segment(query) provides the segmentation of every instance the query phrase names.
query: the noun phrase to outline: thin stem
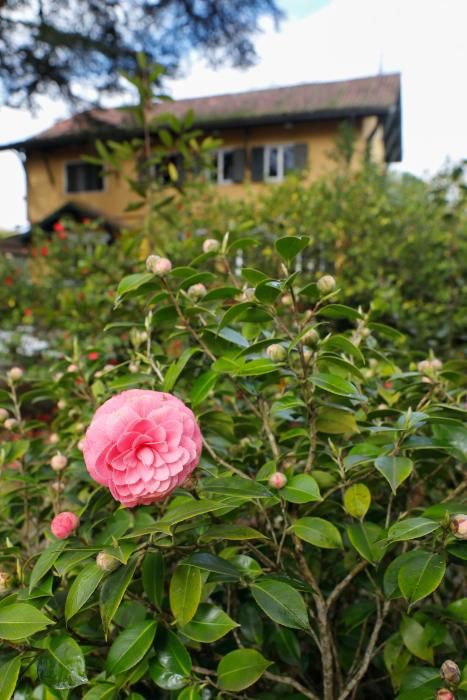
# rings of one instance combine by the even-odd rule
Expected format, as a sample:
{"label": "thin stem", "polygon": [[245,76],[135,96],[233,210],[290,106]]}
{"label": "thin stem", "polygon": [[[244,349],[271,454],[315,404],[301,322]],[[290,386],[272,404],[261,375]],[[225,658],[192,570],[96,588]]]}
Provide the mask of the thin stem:
{"label": "thin stem", "polygon": [[337,600],[340,595],[356,576],[368,566],[368,561],[361,561],[346,575],[344,579],[338,583],[330,594],[327,599],[327,609],[330,610]]}
{"label": "thin stem", "polygon": [[293,678],[289,676],[279,675],[274,674],[266,670],[262,676],[280,684],[287,685],[293,688],[299,692],[305,697],[311,700],[320,700],[318,696],[299,682]]}

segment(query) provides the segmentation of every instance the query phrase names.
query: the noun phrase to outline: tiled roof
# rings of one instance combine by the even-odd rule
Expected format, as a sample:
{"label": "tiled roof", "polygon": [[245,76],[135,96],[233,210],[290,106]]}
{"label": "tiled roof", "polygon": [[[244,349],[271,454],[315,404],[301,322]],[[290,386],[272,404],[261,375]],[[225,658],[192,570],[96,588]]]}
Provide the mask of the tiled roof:
{"label": "tiled roof", "polygon": [[[284,119],[313,119],[337,116],[349,116],[359,114],[384,114],[398,105],[401,78],[397,73],[336,82],[304,84],[239,93],[186,99],[158,104],[152,108],[153,116],[169,112],[180,118],[193,109],[196,124],[215,126],[268,122]],[[64,120],[26,141],[22,145],[31,147],[36,143],[71,140],[79,135],[107,132],[117,129],[125,130],[134,126],[130,113],[121,109],[92,109]]]}

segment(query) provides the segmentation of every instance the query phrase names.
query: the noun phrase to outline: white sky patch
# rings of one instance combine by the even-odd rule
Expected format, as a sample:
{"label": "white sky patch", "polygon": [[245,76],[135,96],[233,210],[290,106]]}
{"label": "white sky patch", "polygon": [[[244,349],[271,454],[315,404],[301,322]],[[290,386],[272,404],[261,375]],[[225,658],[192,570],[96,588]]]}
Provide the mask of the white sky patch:
{"label": "white sky patch", "polygon": [[[281,4],[290,17],[282,23],[280,32],[274,32],[271,22],[265,23],[265,30],[256,40],[258,64],[247,70],[227,68],[211,69],[201,58],[194,56],[184,64],[184,76],[168,84],[169,91],[176,99],[318,81],[339,80],[397,71],[402,73],[403,163],[396,167],[420,175],[435,173],[448,159],[455,161],[467,157],[467,95],[465,73],[467,62],[467,43],[464,36],[467,23],[467,0],[369,0],[282,0]],[[11,228],[26,225],[24,172],[16,156],[11,153],[0,153],[0,228]],[[26,138],[66,116],[66,106],[44,97],[39,113],[34,118],[25,110],[0,109],[0,142],[4,143]]]}

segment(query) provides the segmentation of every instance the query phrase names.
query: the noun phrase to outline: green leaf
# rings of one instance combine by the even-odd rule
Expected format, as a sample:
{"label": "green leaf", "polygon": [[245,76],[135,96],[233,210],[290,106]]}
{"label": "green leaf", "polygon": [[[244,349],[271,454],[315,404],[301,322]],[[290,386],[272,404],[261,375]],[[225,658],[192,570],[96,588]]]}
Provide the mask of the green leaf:
{"label": "green leaf", "polygon": [[371,492],[365,484],[361,483],[358,483],[351,486],[345,490],[343,498],[344,507],[347,513],[353,517],[361,519],[365,516],[369,509],[371,504]]}
{"label": "green leaf", "polygon": [[16,657],[8,661],[0,666],[0,697],[3,700],[10,700],[15,690],[21,666],[21,656],[16,656]]}
{"label": "green leaf", "polygon": [[267,539],[266,535],[253,528],[246,526],[223,524],[225,525],[216,525],[209,527],[207,531],[200,536],[200,542],[206,543],[217,540],[230,540],[239,541],[255,539]]}
{"label": "green leaf", "polygon": [[362,314],[358,311],[350,307],[340,304],[330,304],[326,306],[319,310],[318,314],[327,317],[325,318],[340,319],[347,319],[352,321],[356,321],[362,318]]}
{"label": "green leaf", "polygon": [[109,651],[106,662],[106,669],[108,673],[114,675],[126,672],[138,663],[145,655],[153,643],[156,631],[156,622],[152,621],[142,621],[131,626],[124,630],[114,641]]}
{"label": "green leaf", "polygon": [[271,304],[275,302],[277,298],[282,292],[283,288],[283,284],[278,280],[264,280],[258,285],[255,290],[255,295],[258,300],[264,303],[269,303]]}
{"label": "green leaf", "polygon": [[214,387],[219,378],[219,374],[210,369],[198,376],[192,385],[190,393],[190,399],[192,407],[196,407],[202,403]]}
{"label": "green leaf", "polygon": [[415,518],[410,518],[394,524],[388,531],[388,540],[392,542],[412,540],[426,535],[440,528],[439,523],[433,521],[422,517]]}
{"label": "green leaf", "polygon": [[400,632],[404,643],[411,653],[421,659],[433,664],[433,649],[429,647],[427,637],[424,629],[415,619],[404,616],[404,617],[400,625]]}
{"label": "green leaf", "polygon": [[280,495],[288,502],[300,504],[312,502],[321,500],[321,496],[319,486],[313,477],[307,474],[298,474],[290,479],[284,488],[280,490]]}
{"label": "green leaf", "polygon": [[351,525],[347,529],[347,534],[352,545],[363,558],[372,563],[378,563],[384,556],[386,545],[384,529],[374,523],[364,522]]}
{"label": "green leaf", "polygon": [[238,303],[230,307],[224,314],[219,324],[219,330],[229,325],[233,321],[239,317],[247,311],[252,307],[252,303],[250,301]]}
{"label": "green leaf", "polygon": [[202,350],[199,348],[187,348],[180,356],[177,361],[171,364],[165,375],[162,387],[162,391],[167,392],[171,392],[183,370],[192,356]]}
{"label": "green leaf", "polygon": [[308,629],[309,625],[307,609],[301,594],[288,584],[271,578],[263,578],[255,581],[251,586],[252,595],[260,608],[274,621],[283,626],[300,629]]}
{"label": "green leaf", "polygon": [[327,549],[342,548],[342,540],[339,530],[331,523],[321,518],[313,517],[304,517],[296,521],[289,529],[289,530],[297,535],[300,539],[318,547]]}
{"label": "green leaf", "polygon": [[316,431],[331,434],[341,434],[358,432],[358,426],[354,415],[350,412],[337,409],[325,408],[319,409],[316,421]]}
{"label": "green leaf", "polygon": [[125,566],[120,567],[117,571],[108,577],[103,584],[100,591],[100,601],[99,605],[102,622],[105,634],[107,636],[111,622],[118,609],[126,590],[133,578],[137,563],[136,555],[131,562]]}
{"label": "green leaf", "polygon": [[311,382],[321,389],[334,394],[342,396],[360,398],[360,395],[353,384],[336,375],[325,373],[320,373],[313,375],[309,378]]}
{"label": "green leaf", "polygon": [[333,335],[322,342],[320,348],[324,351],[339,351],[352,357],[361,364],[365,363],[364,357],[359,348],[355,345],[346,337],[342,335]]}
{"label": "green leaf", "polygon": [[449,616],[461,621],[462,622],[467,623],[467,597],[464,597],[449,604],[446,611]]}
{"label": "green leaf", "polygon": [[241,272],[243,278],[251,285],[255,286],[261,282],[261,281],[269,279],[267,275],[260,271],[254,268],[244,267]]}
{"label": "green leaf", "polygon": [[376,468],[385,478],[388,482],[393,493],[395,494],[399,485],[409,477],[412,472],[414,466],[412,460],[406,457],[386,456],[379,456],[374,463]]}
{"label": "green leaf", "polygon": [[202,697],[200,693],[197,688],[193,686],[190,686],[183,689],[177,697],[177,700],[202,700]]}
{"label": "green leaf", "polygon": [[118,296],[122,296],[128,293],[137,289],[144,284],[151,281],[155,279],[153,274],[149,273],[137,273],[125,277],[121,280],[118,286],[117,291]]}
{"label": "green leaf", "polygon": [[194,616],[198,608],[201,599],[202,585],[202,577],[199,569],[193,566],[182,564],[175,569],[170,582],[169,593],[170,606],[173,614],[179,624],[184,625],[188,623]]}
{"label": "green leaf", "polygon": [[227,501],[221,500],[212,500],[204,499],[199,501],[192,500],[170,509],[159,522],[155,524],[156,529],[158,525],[164,526],[166,525],[173,526],[180,523],[198,516],[228,508],[232,504]]}
{"label": "green leaf", "polygon": [[239,571],[231,564],[222,558],[212,554],[209,552],[194,552],[184,563],[198,568],[202,570],[221,575],[222,576],[227,576],[235,580],[240,578]]}
{"label": "green leaf", "polygon": [[77,613],[90,598],[105,575],[105,572],[94,563],[90,563],[83,568],[74,581],[69,590],[65,605],[65,618],[67,621]]}
{"label": "green leaf", "polygon": [[211,643],[221,638],[233,629],[239,625],[227,615],[221,608],[208,604],[201,604],[192,620],[188,624],[180,626],[180,630],[184,636],[195,641],[203,643]]}
{"label": "green leaf", "polygon": [[444,577],[446,566],[445,558],[442,555],[421,550],[418,557],[407,561],[401,568],[398,575],[398,585],[404,597],[411,605],[431,594],[440,584]]}
{"label": "green leaf", "polygon": [[419,550],[411,550],[400,555],[391,562],[384,573],[383,583],[384,591],[386,598],[391,599],[397,598],[403,596],[399,588],[398,579],[399,571],[404,564],[412,559],[421,557],[423,560],[423,553]]}
{"label": "green leaf", "polygon": [[220,688],[228,691],[237,692],[249,687],[259,679],[271,663],[267,660],[257,651],[253,649],[238,649],[225,655],[217,667],[218,683]]}
{"label": "green leaf", "polygon": [[157,661],[162,667],[171,672],[185,676],[189,676],[192,668],[192,663],[190,655],[185,646],[173,632],[165,630],[160,640],[158,635],[156,646],[157,648]]}
{"label": "green leaf", "polygon": [[38,665],[38,676],[41,682],[49,687],[60,690],[75,688],[88,682],[86,671],[85,661],[83,653],[76,641],[67,635],[63,634],[56,637],[49,638],[46,650],[39,658]]}
{"label": "green leaf", "polygon": [[309,238],[292,236],[286,236],[275,241],[275,247],[278,254],[285,260],[289,262],[308,246],[309,242]]}
{"label": "green leaf", "polygon": [[231,477],[211,478],[203,479],[199,485],[199,490],[211,493],[218,493],[223,495],[238,496],[249,499],[260,498],[268,498],[274,495],[262,484],[253,480],[235,476]]}
{"label": "green leaf", "polygon": [[113,684],[105,683],[99,683],[92,688],[83,696],[82,700],[113,700],[118,690]]}
{"label": "green leaf", "polygon": [[65,545],[65,541],[57,541],[59,542],[54,542],[45,549],[38,558],[31,573],[29,587],[29,591],[30,593],[33,589],[43,577],[52,567],[63,550]]}
{"label": "green leaf", "polygon": [[5,605],[0,608],[0,639],[11,641],[23,639],[43,630],[50,625],[55,623],[32,605],[25,603],[13,603]]}
{"label": "green leaf", "polygon": [[142,569],[142,577],[143,587],[145,592],[152,604],[160,609],[164,593],[165,565],[161,552],[147,552],[144,558]]}

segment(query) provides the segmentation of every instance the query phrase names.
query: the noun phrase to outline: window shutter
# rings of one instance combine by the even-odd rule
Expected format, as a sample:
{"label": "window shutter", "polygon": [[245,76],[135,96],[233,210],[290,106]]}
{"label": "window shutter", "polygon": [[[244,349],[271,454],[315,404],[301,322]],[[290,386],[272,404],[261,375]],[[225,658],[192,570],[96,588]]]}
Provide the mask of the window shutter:
{"label": "window shutter", "polygon": [[246,157],[246,149],[235,149],[233,152],[233,181],[236,183],[240,183],[244,180]]}
{"label": "window shutter", "polygon": [[254,147],[252,150],[252,156],[251,171],[252,181],[257,182],[264,180],[264,147]]}
{"label": "window shutter", "polygon": [[307,142],[302,144],[294,144],[294,170],[302,170],[308,167],[308,146]]}

